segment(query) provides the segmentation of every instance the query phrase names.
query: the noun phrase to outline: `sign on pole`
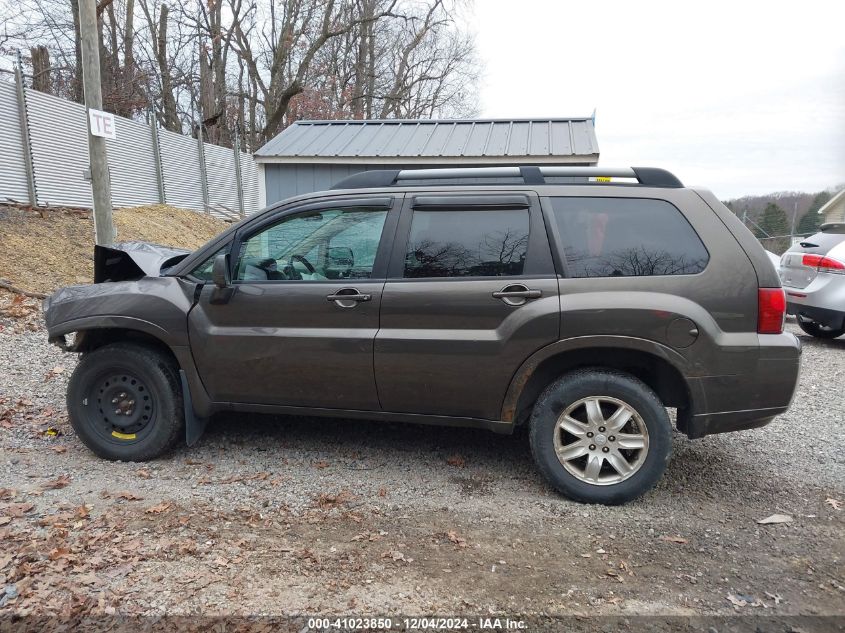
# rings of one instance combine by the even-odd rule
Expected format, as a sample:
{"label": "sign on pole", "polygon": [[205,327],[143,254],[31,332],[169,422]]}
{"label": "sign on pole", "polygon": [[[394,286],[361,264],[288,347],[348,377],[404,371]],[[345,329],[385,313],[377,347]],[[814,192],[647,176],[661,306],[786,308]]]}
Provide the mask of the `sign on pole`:
{"label": "sign on pole", "polygon": [[116,139],[116,129],[114,115],[103,111],[93,109],[89,109],[89,124],[91,135],[112,139]]}

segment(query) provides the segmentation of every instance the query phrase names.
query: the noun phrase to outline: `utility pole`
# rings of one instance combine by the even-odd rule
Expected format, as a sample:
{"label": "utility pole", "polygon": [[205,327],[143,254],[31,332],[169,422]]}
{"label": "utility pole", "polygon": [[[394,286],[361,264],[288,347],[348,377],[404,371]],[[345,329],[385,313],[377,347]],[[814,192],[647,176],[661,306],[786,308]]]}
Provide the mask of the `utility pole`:
{"label": "utility pole", "polygon": [[[95,244],[109,244],[114,242],[115,232],[112,217],[112,208],[110,182],[105,138],[94,136],[91,132],[89,119],[85,121],[88,128],[88,136],[90,168],[94,208]],[[90,109],[102,110],[102,103],[98,32],[95,0],[78,0],[79,6],[83,75],[83,82],[86,111]]]}

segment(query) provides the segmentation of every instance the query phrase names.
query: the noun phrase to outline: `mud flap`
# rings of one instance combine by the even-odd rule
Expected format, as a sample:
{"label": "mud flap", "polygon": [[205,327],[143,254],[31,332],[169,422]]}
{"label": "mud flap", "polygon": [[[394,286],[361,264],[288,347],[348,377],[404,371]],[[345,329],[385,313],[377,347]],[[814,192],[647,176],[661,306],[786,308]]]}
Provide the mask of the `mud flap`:
{"label": "mud flap", "polygon": [[186,439],[186,443],[188,447],[192,447],[199,441],[205,430],[207,423],[207,418],[196,416],[193,405],[189,387],[186,375],[184,370],[179,370],[182,389],[184,408]]}

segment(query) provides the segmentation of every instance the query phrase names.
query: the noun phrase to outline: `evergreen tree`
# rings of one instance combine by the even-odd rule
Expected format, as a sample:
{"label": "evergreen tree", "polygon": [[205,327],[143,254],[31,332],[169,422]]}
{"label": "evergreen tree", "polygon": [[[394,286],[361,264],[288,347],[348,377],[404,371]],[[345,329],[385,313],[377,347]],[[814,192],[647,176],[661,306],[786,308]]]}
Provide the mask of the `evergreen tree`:
{"label": "evergreen tree", "polygon": [[816,195],[807,213],[801,219],[797,227],[796,232],[803,235],[810,234],[817,232],[823,220],[822,216],[818,214],[818,210],[833,197],[828,191],[824,191]]}
{"label": "evergreen tree", "polygon": [[781,207],[774,203],[769,203],[765,208],[761,217],[758,223],[759,228],[756,232],[758,237],[762,238],[787,235],[790,229],[786,213]]}

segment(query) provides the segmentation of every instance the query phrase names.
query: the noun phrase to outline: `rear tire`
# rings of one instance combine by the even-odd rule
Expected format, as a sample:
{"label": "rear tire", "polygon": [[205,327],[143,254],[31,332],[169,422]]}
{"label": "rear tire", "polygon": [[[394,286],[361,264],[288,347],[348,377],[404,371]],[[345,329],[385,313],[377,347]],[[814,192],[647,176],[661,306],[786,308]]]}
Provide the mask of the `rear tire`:
{"label": "rear tire", "polygon": [[178,369],[171,358],[153,348],[129,343],[117,343],[104,346],[83,355],[70,379],[67,395],[67,406],[71,424],[79,438],[92,452],[105,459],[137,462],[150,460],[160,456],[173,447],[185,433],[184,412]]}
{"label": "rear tire", "polygon": [[565,375],[547,387],[535,404],[530,421],[530,445],[535,462],[540,471],[556,490],[575,501],[612,505],[621,504],[638,497],[653,487],[661,477],[667,466],[671,455],[671,423],[665,408],[654,392],[636,377],[615,370],[597,368],[575,371]]}
{"label": "rear tire", "polygon": [[799,316],[796,320],[800,328],[806,333],[816,338],[825,339],[833,339],[845,334],[845,326],[838,328],[830,328],[822,325],[814,321],[804,319]]}

